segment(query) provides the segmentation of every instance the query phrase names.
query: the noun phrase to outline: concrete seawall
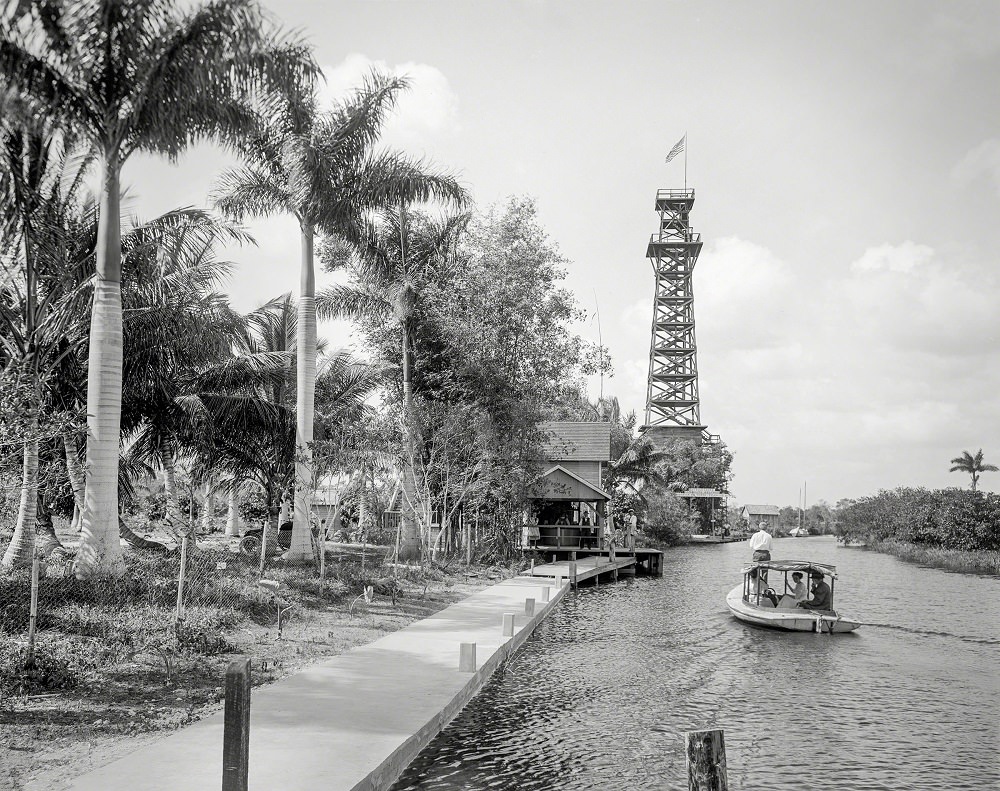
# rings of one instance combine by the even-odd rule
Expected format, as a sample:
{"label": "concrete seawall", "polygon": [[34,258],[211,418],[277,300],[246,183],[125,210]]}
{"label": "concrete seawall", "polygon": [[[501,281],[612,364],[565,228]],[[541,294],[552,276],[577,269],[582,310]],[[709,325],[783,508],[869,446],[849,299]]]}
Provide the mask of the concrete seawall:
{"label": "concrete seawall", "polygon": [[[568,583],[556,588],[551,581],[521,577],[486,588],[428,618],[255,691],[252,696],[249,787],[258,791],[380,791],[389,787],[413,759],[482,688],[502,662],[515,653],[566,592]],[[221,787],[223,716],[222,711],[78,778],[71,787],[76,791],[214,791]],[[459,644],[472,642],[477,646],[476,672],[459,672]],[[515,613],[514,634],[508,638],[502,634],[503,613]],[[535,616],[524,615],[526,598],[535,598]],[[549,588],[551,601],[542,603],[542,588]]]}

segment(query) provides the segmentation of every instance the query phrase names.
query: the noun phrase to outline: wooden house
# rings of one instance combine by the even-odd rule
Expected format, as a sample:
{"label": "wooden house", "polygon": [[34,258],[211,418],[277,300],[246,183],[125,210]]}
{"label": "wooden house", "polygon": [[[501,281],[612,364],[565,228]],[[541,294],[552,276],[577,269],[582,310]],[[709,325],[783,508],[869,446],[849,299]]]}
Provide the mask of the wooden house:
{"label": "wooden house", "polygon": [[523,545],[540,549],[601,549],[606,523],[605,505],[611,496],[601,488],[603,472],[610,459],[610,423],[600,422],[546,421],[539,426],[545,436],[539,463],[540,473],[532,484],[529,511],[526,515]]}
{"label": "wooden house", "polygon": [[775,528],[778,526],[780,510],[777,506],[771,505],[762,505],[748,504],[743,506],[740,512],[741,519],[748,525],[749,529],[756,531],[762,521],[766,524],[768,532],[773,533]]}

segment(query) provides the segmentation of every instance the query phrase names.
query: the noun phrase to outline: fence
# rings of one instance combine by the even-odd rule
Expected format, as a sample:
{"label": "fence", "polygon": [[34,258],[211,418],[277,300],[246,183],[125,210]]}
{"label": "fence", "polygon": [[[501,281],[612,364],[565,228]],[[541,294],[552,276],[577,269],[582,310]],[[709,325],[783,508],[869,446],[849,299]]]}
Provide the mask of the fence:
{"label": "fence", "polygon": [[29,688],[70,686],[73,679],[122,664],[162,673],[172,683],[177,662],[186,657],[219,655],[237,650],[253,654],[256,642],[280,636],[290,619],[300,623],[314,617],[327,597],[344,591],[331,590],[326,580],[326,554],[314,543],[316,562],[287,568],[273,563],[278,547],[264,534],[259,553],[240,551],[241,538],[213,534],[197,540],[187,538],[177,547],[126,553],[124,574],[114,578],[78,581],[73,575],[72,551],[59,549],[45,556],[37,549],[31,567],[0,573],[0,695],[22,692]]}

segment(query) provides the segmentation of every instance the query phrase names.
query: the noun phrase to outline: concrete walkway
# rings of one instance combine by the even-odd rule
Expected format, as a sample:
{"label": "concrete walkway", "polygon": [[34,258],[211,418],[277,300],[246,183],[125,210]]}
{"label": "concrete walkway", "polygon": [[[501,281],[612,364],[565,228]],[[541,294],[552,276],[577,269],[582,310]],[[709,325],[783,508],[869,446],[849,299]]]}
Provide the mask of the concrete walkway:
{"label": "concrete walkway", "polygon": [[[424,620],[252,692],[249,788],[258,791],[377,791],[388,788],[417,754],[424,748],[482,687],[502,661],[515,652],[568,589],[568,582],[558,588],[545,579],[516,578],[494,585]],[[77,791],[217,791],[221,788],[223,716],[220,712],[77,779],[71,787]],[[477,672],[459,672],[459,645],[464,642],[477,643]],[[516,613],[513,637],[502,636],[503,613]],[[535,617],[525,616],[525,598],[535,598]],[[551,601],[543,604],[543,588],[548,588]]]}

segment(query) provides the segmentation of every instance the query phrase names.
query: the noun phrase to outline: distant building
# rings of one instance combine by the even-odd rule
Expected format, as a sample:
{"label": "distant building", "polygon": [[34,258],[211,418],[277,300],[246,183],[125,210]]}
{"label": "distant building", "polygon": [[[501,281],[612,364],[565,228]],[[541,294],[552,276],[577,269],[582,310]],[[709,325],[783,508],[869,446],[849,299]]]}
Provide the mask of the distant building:
{"label": "distant building", "polygon": [[740,513],[741,519],[749,524],[750,528],[755,530],[761,522],[765,523],[769,532],[772,532],[778,525],[780,510],[777,506],[771,505],[760,505],[748,504],[743,506]]}

